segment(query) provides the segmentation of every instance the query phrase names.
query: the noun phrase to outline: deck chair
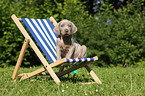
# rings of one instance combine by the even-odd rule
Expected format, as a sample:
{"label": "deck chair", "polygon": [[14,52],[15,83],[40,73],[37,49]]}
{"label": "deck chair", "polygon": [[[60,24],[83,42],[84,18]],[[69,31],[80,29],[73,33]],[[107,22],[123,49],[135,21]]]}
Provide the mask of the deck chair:
{"label": "deck chair", "polygon": [[[53,32],[53,29],[54,27],[57,23],[53,17],[50,17],[50,21],[49,19],[35,19],[21,18],[17,18],[16,15],[13,14],[11,17],[25,38],[21,51],[16,64],[12,77],[12,79],[16,80],[16,77],[21,77],[20,80],[20,81],[28,78],[41,73],[47,70],[50,75],[58,85],[61,82],[59,78],[57,78],[73,71],[79,69],[77,68],[85,67],[90,74],[92,76],[96,83],[101,84],[101,82],[97,76],[92,70],[88,64],[89,64],[99,59],[98,58],[97,56],[96,56],[92,58],[88,58],[78,59],[79,58],[73,59],[68,59],[64,58],[60,60],[57,60],[56,57],[56,42],[57,34]],[[29,43],[30,45],[40,60],[44,66],[44,67],[41,68],[36,70],[36,71],[30,73],[26,73],[18,74],[18,71],[21,65],[26,48]],[[55,73],[52,68],[59,65],[60,66],[68,62],[79,62],[79,64],[75,65],[68,69],[64,70],[63,71],[63,67],[60,67],[60,71]],[[24,23],[36,41],[42,50],[43,51],[40,51],[34,42],[21,23],[23,22],[25,22]],[[41,52],[44,52],[45,55],[51,64],[49,64]]]}

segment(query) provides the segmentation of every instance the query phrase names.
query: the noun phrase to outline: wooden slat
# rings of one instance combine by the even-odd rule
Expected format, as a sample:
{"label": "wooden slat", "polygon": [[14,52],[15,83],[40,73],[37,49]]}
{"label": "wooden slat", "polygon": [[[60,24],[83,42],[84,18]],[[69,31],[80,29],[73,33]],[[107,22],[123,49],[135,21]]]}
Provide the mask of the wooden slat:
{"label": "wooden slat", "polygon": [[[102,83],[94,72],[90,67],[88,64],[93,62],[94,61],[91,62],[83,62],[78,65],[75,66],[71,68],[64,71],[60,72],[57,73],[58,76],[62,76],[77,69],[83,67],[85,67],[95,81],[96,83],[101,84],[102,84]],[[97,61],[98,59],[98,57],[97,56],[93,57],[95,62],[96,59]]]}
{"label": "wooden slat", "polygon": [[99,84],[103,84],[102,83],[94,72],[90,67],[91,66],[87,65],[85,67],[92,77],[95,81],[96,82]]}
{"label": "wooden slat", "polygon": [[50,20],[53,24],[55,27],[57,24],[57,23],[53,17],[51,15]]}
{"label": "wooden slat", "polygon": [[30,73],[26,73],[22,74],[22,76],[20,80],[20,81],[28,78],[38,74],[46,70],[45,69],[44,67],[43,67],[39,69]]}
{"label": "wooden slat", "polygon": [[77,65],[73,66],[73,67],[61,72],[59,72],[58,71],[57,76],[59,76],[59,77],[64,75],[73,71],[86,65],[93,62],[94,61],[90,62],[83,62]]}
{"label": "wooden slat", "polygon": [[51,67],[54,67],[59,65],[65,62],[66,62],[66,58],[62,58],[64,59],[61,59],[55,62],[50,64]]}
{"label": "wooden slat", "polygon": [[32,48],[43,64],[47,70],[50,74],[51,76],[57,84],[61,81],[59,79],[50,66],[40,51],[31,38],[27,32],[22,25],[18,19],[15,15],[12,15],[11,17],[18,27],[24,36],[26,38],[30,40],[30,44]]}
{"label": "wooden slat", "polygon": [[17,19],[20,21],[22,21],[22,19],[20,18]]}
{"label": "wooden slat", "polygon": [[26,49],[29,41],[27,38],[25,38],[21,51],[18,59],[13,73],[12,78],[13,79],[15,79],[18,73],[18,71],[21,65],[25,52]]}
{"label": "wooden slat", "polygon": [[17,77],[21,77],[25,74],[27,73],[20,73],[22,74],[18,74]]}
{"label": "wooden slat", "polygon": [[59,72],[62,72],[64,70],[64,66],[62,64],[59,69]]}
{"label": "wooden slat", "polygon": [[98,60],[98,57],[96,56],[92,58],[94,58],[94,61]]}

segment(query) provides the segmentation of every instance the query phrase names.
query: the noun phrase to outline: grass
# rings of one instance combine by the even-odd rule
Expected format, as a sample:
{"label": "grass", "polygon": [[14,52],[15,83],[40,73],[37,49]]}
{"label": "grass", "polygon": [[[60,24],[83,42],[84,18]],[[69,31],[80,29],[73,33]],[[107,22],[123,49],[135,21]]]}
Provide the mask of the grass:
{"label": "grass", "polygon": [[[84,95],[91,96],[103,96],[101,95],[110,96],[137,96],[145,96],[145,68],[99,68],[95,66],[91,66],[94,71],[103,83],[101,85],[94,83],[96,84],[83,84],[81,83],[90,82],[94,82],[90,75],[88,73],[84,68],[77,70],[79,71],[75,76],[71,73],[60,78],[61,82],[59,86],[52,80],[50,76],[35,76],[27,80],[26,80],[19,82],[14,82],[11,78],[14,68],[15,67],[12,67],[0,68],[0,92],[1,96],[86,96]],[[42,67],[38,66],[40,67],[25,68],[21,68],[19,72],[30,72],[37,69]],[[33,79],[37,79],[37,81],[29,82]],[[41,79],[45,79],[46,80],[41,80]],[[53,69],[56,70],[58,69]]]}

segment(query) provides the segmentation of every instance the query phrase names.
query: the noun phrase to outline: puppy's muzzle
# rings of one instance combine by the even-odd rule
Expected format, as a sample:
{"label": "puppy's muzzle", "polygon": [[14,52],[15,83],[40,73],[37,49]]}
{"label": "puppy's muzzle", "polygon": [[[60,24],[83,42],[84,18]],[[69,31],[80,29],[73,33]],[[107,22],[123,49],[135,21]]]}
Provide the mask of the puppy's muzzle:
{"label": "puppy's muzzle", "polygon": [[65,32],[68,33],[68,29],[65,29]]}
{"label": "puppy's muzzle", "polygon": [[67,29],[64,30],[66,36],[69,35],[69,30]]}

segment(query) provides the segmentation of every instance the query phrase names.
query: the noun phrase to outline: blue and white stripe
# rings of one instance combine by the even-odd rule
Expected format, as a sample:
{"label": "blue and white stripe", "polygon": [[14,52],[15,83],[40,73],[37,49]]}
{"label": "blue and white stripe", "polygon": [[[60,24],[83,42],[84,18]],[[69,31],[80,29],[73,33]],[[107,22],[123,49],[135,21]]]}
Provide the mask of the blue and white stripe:
{"label": "blue and white stripe", "polygon": [[[54,33],[53,31],[54,27],[50,21],[49,19],[35,19],[21,18],[22,20],[25,24],[36,41],[46,56],[50,62],[51,63],[55,62],[56,60],[57,62],[56,45],[56,41],[58,34]],[[66,63],[67,62],[79,62],[90,61],[94,61],[94,58],[84,58],[82,59],[79,58],[75,59],[67,59]]]}
{"label": "blue and white stripe", "polygon": [[52,24],[49,19],[35,19],[21,18],[22,20],[25,24],[29,30],[30,32],[33,36],[36,41],[39,45],[42,50],[50,62],[51,63],[55,62],[57,58],[56,57],[56,44],[57,34],[53,32],[53,28],[54,28]]}
{"label": "blue and white stripe", "polygon": [[66,62],[81,62],[90,61],[94,61],[94,58],[87,58],[79,59],[81,58],[78,58],[74,59],[67,59]]}

